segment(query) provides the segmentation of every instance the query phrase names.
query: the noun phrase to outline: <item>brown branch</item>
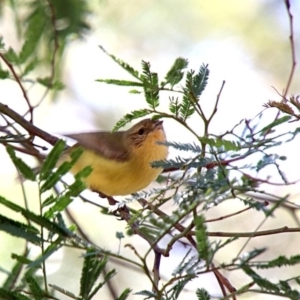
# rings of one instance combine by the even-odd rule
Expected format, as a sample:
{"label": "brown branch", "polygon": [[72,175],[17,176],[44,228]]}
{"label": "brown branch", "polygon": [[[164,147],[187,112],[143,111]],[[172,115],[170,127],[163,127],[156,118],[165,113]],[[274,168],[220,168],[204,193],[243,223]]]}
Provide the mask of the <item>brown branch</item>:
{"label": "brown branch", "polygon": [[227,218],[237,215],[246,211],[252,209],[252,207],[248,207],[246,208],[241,210],[227,215],[212,219],[205,220],[205,223],[212,222],[214,222],[226,219]]}
{"label": "brown branch", "polygon": [[9,117],[25,129],[31,136],[35,136],[39,137],[53,146],[60,139],[48,133],[33,125],[32,122],[27,121],[25,118],[13,110],[8,107],[8,106],[1,103],[0,104],[0,112]]}
{"label": "brown branch", "polygon": [[26,91],[22,83],[21,82],[19,77],[15,71],[13,66],[6,58],[4,54],[0,52],[0,56],[5,63],[8,67],[12,73],[14,78],[19,86],[23,94],[23,96],[27,103],[29,109],[30,117],[30,123],[33,123],[33,108],[30,102]]}
{"label": "brown branch", "polygon": [[[159,216],[165,218],[169,216],[164,212],[158,208],[154,205],[148,202],[144,199],[141,198],[137,201],[144,207],[146,207],[152,211]],[[194,248],[196,249],[197,247],[196,243],[190,233],[184,236],[189,240],[189,241]],[[174,228],[176,228],[179,232],[183,232],[187,229],[179,223],[175,223],[177,224],[174,224]]]}
{"label": "brown branch", "polygon": [[[289,28],[290,32],[289,37],[291,47],[292,61],[292,65],[291,69],[283,96],[282,97],[282,102],[286,102],[286,97],[288,93],[290,86],[292,82],[296,66],[296,59],[295,48],[294,35],[293,16],[290,10],[290,1],[288,0],[284,0],[288,16],[289,22]],[[274,120],[275,121],[277,120],[280,114],[280,110],[279,109]],[[269,129],[265,134],[264,136],[268,135],[270,133],[271,129]]]}
{"label": "brown branch", "polygon": [[[217,237],[240,237],[244,238],[253,237],[257,237],[261,236],[270,235],[281,233],[285,233],[300,232],[300,228],[296,227],[297,228],[290,228],[286,226],[280,228],[268,230],[253,232],[207,232],[208,236]],[[191,232],[192,235],[196,235],[196,232],[194,231]]]}
{"label": "brown branch", "polygon": [[155,256],[153,266],[153,286],[152,290],[155,294],[159,288],[160,273],[159,271],[160,269],[161,253],[159,253],[155,252]]}
{"label": "brown branch", "polygon": [[217,97],[214,107],[213,111],[211,115],[208,120],[208,124],[211,121],[215,114],[216,114],[220,98],[222,92],[225,84],[225,79],[222,83],[221,87],[217,96]]}
{"label": "brown branch", "polygon": [[254,182],[261,183],[265,183],[276,186],[283,186],[292,185],[298,183],[300,180],[300,179],[297,180],[292,182],[288,182],[280,183],[272,182],[268,180],[257,178],[254,177],[248,174],[243,172],[240,170],[238,171],[244,175],[242,176],[244,176]]}
{"label": "brown branch", "polygon": [[290,1],[288,0],[284,0],[289,20],[289,27],[290,33],[289,38],[291,47],[292,61],[292,65],[290,73],[288,79],[286,87],[284,91],[283,99],[284,98],[286,98],[288,92],[292,81],[296,66],[296,57],[295,48],[294,35],[293,16],[290,9]]}
{"label": "brown branch", "polygon": [[139,225],[138,222],[134,221],[132,223],[132,218],[129,210],[126,205],[117,201],[112,197],[110,196],[106,196],[101,193],[98,193],[101,198],[107,198],[109,205],[116,205],[118,206],[116,210],[114,212],[115,216],[118,213],[121,218],[121,220],[125,220],[130,227],[134,233],[138,235],[148,242],[151,247],[156,252],[154,253],[159,253],[164,255],[164,251],[154,243],[154,241],[139,229]]}

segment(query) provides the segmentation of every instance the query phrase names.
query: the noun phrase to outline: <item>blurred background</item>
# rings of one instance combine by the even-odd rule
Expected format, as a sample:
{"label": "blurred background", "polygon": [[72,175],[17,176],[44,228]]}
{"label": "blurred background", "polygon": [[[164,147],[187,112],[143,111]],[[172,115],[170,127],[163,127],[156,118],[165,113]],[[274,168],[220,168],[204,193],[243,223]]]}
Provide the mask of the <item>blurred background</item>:
{"label": "blurred background", "polygon": [[[146,106],[142,95],[129,94],[127,89],[95,82],[101,78],[133,79],[100,49],[100,45],[112,54],[140,70],[142,60],[151,62],[152,67],[162,79],[178,56],[189,59],[189,68],[198,69],[202,63],[209,64],[210,80],[200,102],[205,112],[211,112],[223,80],[226,81],[215,120],[210,129],[212,133],[219,134],[230,129],[242,119],[252,118],[263,110],[263,104],[271,100],[281,100],[279,93],[285,89],[292,65],[289,35],[289,21],[284,1],[274,0],[251,1],[217,0],[206,1],[192,0],[141,0],[121,1],[111,0],[88,1],[85,20],[91,28],[82,33],[79,39],[74,33],[66,46],[60,65],[65,89],[54,97],[48,96],[35,112],[35,124],[48,132],[60,134],[96,130],[110,130],[124,114]],[[125,223],[99,213],[99,209],[78,199],[71,206],[71,212],[93,241],[112,251],[118,251],[119,246],[116,231],[125,232]],[[50,281],[76,293],[78,288],[74,283],[78,281],[82,260],[80,251],[68,250],[68,256],[63,249],[52,256],[50,269]],[[22,190],[16,179],[16,170],[1,147],[0,152],[0,194],[10,199],[22,199]],[[207,224],[209,231],[251,231],[265,216],[249,211],[246,215],[225,221]],[[284,246],[286,255],[292,255],[296,251],[298,244],[294,234],[279,235],[252,239],[249,248],[260,247],[260,241],[267,243],[272,251],[268,257],[279,256]],[[118,274],[112,281],[116,290],[121,291],[126,287],[134,287],[135,291],[149,288],[149,282],[133,269],[123,268],[113,263],[109,266],[119,268]],[[14,14],[9,6],[2,0],[1,7],[0,31],[6,45],[17,49],[21,47],[14,24]],[[1,101],[20,112],[27,106],[15,81],[0,81]],[[283,145],[280,151],[289,157],[283,166],[291,181],[299,178],[299,144]],[[9,269],[13,262],[8,255],[8,248],[17,252],[24,247],[23,243],[0,232],[0,265]],[[191,142],[193,137],[172,120],[164,120],[165,130],[170,141]],[[285,226],[296,227],[296,223],[286,211],[282,210],[272,220],[268,220],[263,229]],[[294,33],[296,54],[299,58],[300,16],[300,2],[296,0],[290,2],[294,18]],[[207,218],[216,217],[242,208],[241,203],[231,200],[207,212]],[[146,249],[146,245],[138,237],[122,240],[121,253],[135,259],[131,250],[123,247],[128,241],[139,249]],[[280,195],[291,194],[291,200],[299,204],[298,187],[272,188],[272,192]],[[238,251],[245,241],[241,239],[227,249],[233,253],[223,253],[216,261],[227,261]],[[247,279],[233,272],[225,274],[236,288],[247,283]],[[34,184],[25,183],[30,204],[35,207],[37,189]],[[288,94],[299,94],[300,72],[297,68]],[[38,103],[44,90],[40,87],[34,86],[29,92],[31,103]],[[191,126],[200,134],[203,128],[199,119],[190,119]],[[276,116],[276,109],[269,109],[263,114],[267,123]],[[161,110],[168,107],[168,93],[161,100]],[[112,299],[109,293],[105,296],[103,290],[95,299]],[[255,295],[255,299],[277,299],[269,296]],[[291,277],[298,273],[287,268],[281,274],[289,272]],[[187,294],[182,299],[192,299],[192,294]],[[178,154],[171,150],[170,157]],[[132,295],[129,299],[142,299]],[[278,281],[278,273],[274,279]]]}

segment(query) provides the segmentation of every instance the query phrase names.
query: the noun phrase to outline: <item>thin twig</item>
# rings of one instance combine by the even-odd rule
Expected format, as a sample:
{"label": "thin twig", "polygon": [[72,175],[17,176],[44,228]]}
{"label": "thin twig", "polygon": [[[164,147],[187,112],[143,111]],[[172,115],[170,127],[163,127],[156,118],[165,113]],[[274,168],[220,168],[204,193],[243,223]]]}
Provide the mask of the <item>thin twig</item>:
{"label": "thin twig", "polygon": [[19,86],[23,94],[23,96],[27,103],[30,115],[30,123],[33,123],[33,108],[30,102],[26,91],[22,83],[21,82],[19,77],[15,71],[13,66],[6,58],[4,54],[0,52],[0,56],[5,63],[8,67],[12,73],[14,78]]}
{"label": "thin twig", "polygon": [[[281,233],[283,233],[300,232],[300,228],[296,227],[294,228],[290,228],[286,226],[283,227],[269,230],[268,230],[249,232],[208,232],[207,235],[213,237],[239,237],[243,238],[256,237],[270,235]],[[194,231],[190,233],[194,235],[197,233]]]}
{"label": "thin twig", "polygon": [[220,98],[224,87],[226,82],[225,83],[225,79],[222,83],[221,87],[217,96],[216,102],[215,103],[214,108],[212,113],[207,121],[208,121],[208,123],[211,121],[215,114],[216,114]]}
{"label": "thin twig", "polygon": [[252,209],[252,207],[248,207],[246,208],[241,210],[227,215],[222,216],[217,218],[205,220],[205,223],[214,222],[226,219],[231,217],[242,213],[248,210]]}
{"label": "thin twig", "polygon": [[13,110],[8,107],[8,106],[1,103],[0,104],[0,113],[2,113],[6,115],[16,122],[26,130],[27,130],[30,135],[33,136],[37,136],[46,141],[52,145],[56,145],[54,144],[60,139],[48,133],[33,125],[31,121],[28,121],[22,116]]}
{"label": "thin twig", "polygon": [[295,73],[296,63],[296,57],[295,48],[294,35],[293,16],[290,9],[290,1],[288,0],[284,0],[288,16],[289,22],[289,27],[290,33],[289,37],[291,48],[292,61],[292,65],[288,79],[286,87],[284,91],[283,98],[286,98],[287,95],[291,84],[293,79],[294,71]]}

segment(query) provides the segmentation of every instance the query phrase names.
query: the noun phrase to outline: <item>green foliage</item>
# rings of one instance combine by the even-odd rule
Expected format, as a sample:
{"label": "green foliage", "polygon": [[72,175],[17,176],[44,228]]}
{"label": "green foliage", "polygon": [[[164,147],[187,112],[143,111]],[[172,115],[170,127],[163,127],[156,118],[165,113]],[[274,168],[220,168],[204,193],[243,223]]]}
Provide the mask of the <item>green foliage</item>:
{"label": "green foliage", "polygon": [[201,215],[194,218],[194,221],[196,229],[196,233],[197,249],[200,257],[205,260],[207,265],[209,265],[211,261],[212,257],[211,256],[211,252],[210,245],[208,239],[206,226],[204,217]]}
{"label": "green foliage", "polygon": [[39,245],[42,240],[41,239],[38,235],[38,230],[35,228],[29,225],[24,224],[8,218],[2,215],[0,215],[0,230],[4,231],[13,236],[25,239],[26,240],[31,243]]}
{"label": "green foliage", "polygon": [[275,284],[270,281],[266,278],[263,278],[252,269],[248,266],[242,266],[242,270],[262,289],[262,291],[266,292],[270,294],[286,297],[290,299],[295,299],[293,300],[299,299],[300,295],[300,292],[291,288],[289,283],[287,282],[289,281],[281,281],[280,280],[278,284]]}
{"label": "green foliage", "polygon": [[279,118],[266,126],[259,131],[260,135],[264,135],[273,129],[277,126],[284,123],[288,122],[291,118],[291,116],[284,116],[280,118]]}
{"label": "green foliage", "polygon": [[150,67],[150,63],[148,62],[142,61],[142,64],[143,74],[141,77],[143,84],[146,102],[148,103],[151,109],[155,110],[155,109],[159,104],[159,90],[158,83],[159,85],[158,77],[157,73],[155,73],[151,72]]}
{"label": "green foliage", "polygon": [[136,119],[149,115],[150,112],[146,109],[141,109],[143,110],[136,110],[130,113],[125,115],[122,119],[118,121],[116,125],[114,126],[113,131],[116,131],[127,124]]}
{"label": "green foliage", "polygon": [[81,277],[80,284],[80,299],[85,300],[89,300],[93,298],[93,297],[103,285],[115,275],[115,270],[108,272],[104,277],[104,281],[97,284],[98,279],[100,275],[104,270],[107,263],[107,258],[100,258],[97,254],[94,249],[87,249],[84,260]]}
{"label": "green foliage", "polygon": [[132,290],[128,288],[126,288],[118,298],[115,299],[118,300],[123,300],[127,299]]}
{"label": "green foliage", "polygon": [[24,176],[25,179],[31,180],[35,180],[35,175],[31,168],[21,159],[17,157],[13,148],[9,145],[6,148],[7,151],[11,159],[20,173]]}
{"label": "green foliage", "polygon": [[32,300],[32,299],[26,296],[25,295],[25,294],[18,292],[6,290],[2,288],[0,288],[0,295],[1,299],[6,300]]}
{"label": "green foliage", "polygon": [[222,138],[223,139],[219,138],[216,139],[204,137],[200,137],[199,139],[201,142],[206,144],[210,146],[210,147],[214,147],[223,149],[226,151],[236,151],[241,149],[241,145],[237,142],[227,140]]}
{"label": "green foliage", "polygon": [[209,294],[206,290],[202,288],[200,289],[198,288],[196,292],[196,294],[198,298],[198,300],[210,300],[211,298]]}
{"label": "green foliage", "polygon": [[163,85],[170,84],[172,88],[182,80],[184,75],[184,69],[186,69],[188,65],[188,60],[183,58],[180,58],[180,57],[176,59],[173,65],[167,73],[165,77],[166,82],[164,83],[163,84]]}
{"label": "green foliage", "polygon": [[284,256],[280,256],[277,258],[273,260],[271,260],[264,264],[262,263],[258,264],[257,267],[259,269],[264,269],[277,267],[281,267],[291,265],[295,265],[299,263],[300,263],[300,255],[296,255],[294,256],[290,256],[292,257],[288,258]]}
{"label": "green foliage", "polygon": [[166,142],[164,143],[158,143],[165,145],[169,147],[174,147],[172,148],[177,149],[183,151],[191,151],[191,152],[199,154],[201,151],[201,150],[200,146],[195,143],[192,144],[190,143],[171,142]]}
{"label": "green foliage", "polygon": [[63,90],[64,88],[64,84],[62,82],[58,81],[53,81],[51,77],[46,77],[44,78],[37,78],[37,82],[41,84],[41,85],[46,87],[50,89],[59,90]]}
{"label": "green foliage", "polygon": [[[40,104],[33,106],[26,91],[28,82],[34,88],[37,83],[45,90],[44,97],[51,90],[58,92],[64,88],[60,74],[63,54],[69,42],[75,37],[80,37],[90,29],[86,19],[91,12],[86,1],[80,0],[26,1],[28,13],[22,13],[23,3],[9,2],[16,11],[15,17],[19,27],[20,51],[5,45],[0,37],[1,62],[0,67],[0,80],[12,79],[22,91],[29,108],[29,119],[26,113],[21,121],[1,111],[4,117],[12,118],[13,122],[7,121],[1,128],[2,135],[0,141],[5,146],[11,160],[24,178],[31,180],[38,190],[37,209],[31,207],[31,200],[27,201],[26,185],[21,182],[25,205],[13,198],[0,197],[0,231],[26,242],[24,253],[10,253],[14,263],[10,271],[5,272],[6,277],[0,289],[0,299],[60,299],[58,295],[77,300],[95,299],[100,290],[116,274],[115,270],[107,271],[110,259],[138,268],[141,275],[149,280],[149,288],[141,290],[139,283],[133,287],[136,295],[142,295],[144,299],[173,300],[181,297],[187,284],[192,280],[201,282],[202,273],[227,270],[227,274],[234,270],[242,270],[251,283],[245,287],[237,288],[236,294],[253,292],[299,299],[300,275],[288,279],[282,271],[281,280],[271,280],[260,273],[263,268],[276,272],[278,268],[299,266],[300,260],[299,253],[287,258],[283,252],[277,258],[260,261],[260,256],[268,251],[263,239],[260,247],[254,249],[245,242],[241,248],[239,254],[233,253],[227,262],[215,262],[214,257],[223,251],[228,251],[228,245],[246,236],[250,240],[255,237],[261,225],[271,217],[276,217],[277,211],[283,207],[296,216],[295,210],[299,208],[286,197],[273,196],[271,205],[267,206],[267,201],[256,200],[255,196],[270,197],[261,183],[272,185],[267,174],[272,175],[276,172],[281,181],[275,185],[290,185],[282,169],[282,163],[289,158],[281,154],[278,147],[284,143],[293,142],[298,136],[299,128],[284,129],[291,125],[291,116],[279,116],[270,121],[265,121],[261,112],[255,119],[242,120],[232,128],[222,128],[221,132],[212,132],[211,123],[218,109],[219,99],[222,89],[215,100],[211,114],[205,110],[201,102],[210,74],[207,64],[203,64],[196,70],[188,68],[188,59],[180,57],[175,59],[166,74],[161,75],[152,68],[150,62],[141,61],[141,70],[137,70],[129,64],[100,48],[131,76],[133,80],[111,79],[98,79],[97,82],[126,87],[133,94],[143,95],[145,107],[128,113],[115,125],[114,131],[140,118],[149,117],[156,119],[168,118],[184,127],[186,131],[194,136],[194,142],[169,141],[160,144],[185,152],[190,156],[151,162],[152,167],[177,171],[166,175],[162,174],[162,187],[136,193],[115,206],[113,213],[99,201],[102,214],[113,217],[118,216],[121,221],[127,223],[127,232],[138,235],[150,245],[145,254],[130,241],[125,246],[135,254],[135,260],[121,255],[121,241],[125,237],[121,230],[116,233],[118,251],[103,250],[102,241],[90,242],[79,222],[74,221],[67,208],[86,187],[84,182],[93,169],[88,166],[75,174],[73,183],[57,188],[64,175],[70,171],[84,150],[77,148],[68,150],[64,141],[59,140],[42,163],[38,174],[15,152],[21,149],[25,153],[41,149],[33,140],[36,133],[28,119],[35,121],[31,114]],[[62,247],[67,252],[70,247],[85,252],[82,266],[80,280],[74,278],[74,285],[79,287],[78,293],[66,290],[64,284],[56,285],[49,283],[47,264],[49,258]],[[218,222],[225,218],[232,218],[248,209],[252,210],[265,220],[250,233],[226,232],[222,228],[218,230],[219,238],[210,241],[210,221]],[[246,207],[242,212],[233,210],[232,214],[222,214],[213,220],[208,220],[205,212],[222,204],[227,205],[233,199],[240,202]],[[171,257],[179,244],[186,250],[174,265],[172,276],[161,283],[160,278],[162,272],[160,262]],[[205,286],[196,290],[197,298],[203,300],[212,299]],[[115,299],[124,300],[130,297],[131,289],[127,288]],[[40,248],[40,253],[34,256],[28,251],[30,243]],[[154,265],[150,267],[148,256],[153,252],[156,260]],[[132,209],[128,204],[135,200],[141,208]],[[28,131],[25,135],[17,130],[16,123]],[[186,238],[190,245],[182,244],[182,238]],[[70,218],[72,224],[67,223],[65,211]],[[294,96],[293,101],[297,108],[298,98]],[[10,212],[9,216],[5,215],[3,207]],[[62,157],[70,156],[68,161],[62,161]],[[77,237],[76,230],[86,238]],[[168,239],[164,247],[159,242]],[[31,129],[24,127],[24,121]],[[170,206],[173,211],[164,209]],[[168,107],[165,111],[160,107]],[[253,225],[257,222],[253,217]]]}
{"label": "green foliage", "polygon": [[40,171],[40,179],[43,180],[47,179],[57,164],[60,156],[61,156],[66,146],[66,144],[63,140],[59,140],[54,146],[50,153],[47,156],[42,165]]}

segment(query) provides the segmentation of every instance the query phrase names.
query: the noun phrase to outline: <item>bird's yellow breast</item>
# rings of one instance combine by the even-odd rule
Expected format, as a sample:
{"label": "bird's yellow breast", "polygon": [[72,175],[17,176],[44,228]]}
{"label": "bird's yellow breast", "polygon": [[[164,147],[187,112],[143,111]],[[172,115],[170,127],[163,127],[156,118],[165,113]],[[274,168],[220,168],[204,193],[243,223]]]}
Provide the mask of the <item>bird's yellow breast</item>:
{"label": "bird's yellow breast", "polygon": [[93,169],[92,173],[86,178],[85,182],[90,189],[100,192],[108,196],[125,195],[139,191],[148,186],[161,173],[162,169],[151,167],[151,162],[166,159],[168,154],[168,148],[163,145],[157,144],[157,141],[165,142],[165,136],[163,130],[158,130],[149,134],[142,144],[131,149],[129,159],[125,161],[118,161],[106,158],[89,149],[84,149],[83,153],[72,169],[71,172],[75,174],[86,166],[91,166]]}

